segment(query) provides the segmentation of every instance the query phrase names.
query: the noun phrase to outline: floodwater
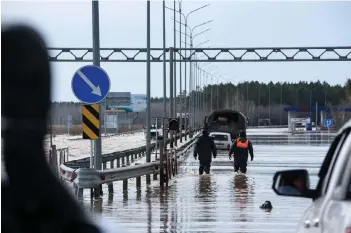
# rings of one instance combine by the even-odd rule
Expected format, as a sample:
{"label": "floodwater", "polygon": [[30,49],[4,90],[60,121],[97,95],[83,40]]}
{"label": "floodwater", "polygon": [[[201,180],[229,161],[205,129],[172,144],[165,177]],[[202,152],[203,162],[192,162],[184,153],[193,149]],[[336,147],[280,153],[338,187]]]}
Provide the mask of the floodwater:
{"label": "floodwater", "polygon": [[[195,232],[245,233],[252,232],[258,233],[263,232],[294,232],[301,216],[311,203],[310,199],[277,196],[271,188],[274,171],[287,169],[304,168],[309,171],[312,185],[316,183],[318,170],[328,148],[327,146],[298,145],[258,145],[254,147],[255,157],[254,162],[249,162],[247,175],[233,175],[232,161],[228,160],[226,151],[217,157],[212,163],[211,175],[198,176],[198,161],[194,160],[191,154],[179,168],[179,175],[173,179],[167,191],[161,193],[156,183],[147,189],[144,185],[141,195],[135,192],[135,187],[130,186],[128,198],[123,198],[120,183],[115,184],[115,194],[109,198],[105,188],[105,195],[102,200],[90,202],[89,193],[85,192],[84,204],[87,211],[91,211],[93,217],[102,219],[104,227],[110,232]],[[263,211],[258,207],[267,200],[271,200],[273,208],[270,212]]]}

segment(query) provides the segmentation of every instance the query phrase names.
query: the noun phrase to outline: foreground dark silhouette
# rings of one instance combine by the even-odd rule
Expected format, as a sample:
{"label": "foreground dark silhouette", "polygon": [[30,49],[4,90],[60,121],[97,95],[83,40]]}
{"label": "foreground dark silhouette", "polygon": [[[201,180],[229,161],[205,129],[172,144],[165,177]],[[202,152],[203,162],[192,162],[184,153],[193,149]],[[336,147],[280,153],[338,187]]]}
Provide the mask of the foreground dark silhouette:
{"label": "foreground dark silhouette", "polygon": [[88,219],[80,205],[76,200],[54,175],[46,160],[43,147],[43,141],[46,130],[46,121],[50,107],[51,83],[51,77],[47,51],[45,44],[39,35],[33,29],[22,26],[13,26],[2,30],[2,55],[2,84],[2,121],[3,157],[8,178],[2,182],[1,232],[26,233],[71,233],[99,233],[99,229]]}

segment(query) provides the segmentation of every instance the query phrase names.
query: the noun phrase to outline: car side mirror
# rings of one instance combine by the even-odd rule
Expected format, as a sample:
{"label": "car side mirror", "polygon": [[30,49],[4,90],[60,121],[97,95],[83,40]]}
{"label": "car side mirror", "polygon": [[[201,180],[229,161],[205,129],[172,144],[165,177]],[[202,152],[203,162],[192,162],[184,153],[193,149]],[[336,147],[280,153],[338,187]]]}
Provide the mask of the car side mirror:
{"label": "car side mirror", "polygon": [[309,175],[307,170],[301,169],[299,170],[292,170],[280,171],[276,172],[273,178],[273,182],[272,187],[276,194],[284,196],[308,197],[309,197],[310,189]]}

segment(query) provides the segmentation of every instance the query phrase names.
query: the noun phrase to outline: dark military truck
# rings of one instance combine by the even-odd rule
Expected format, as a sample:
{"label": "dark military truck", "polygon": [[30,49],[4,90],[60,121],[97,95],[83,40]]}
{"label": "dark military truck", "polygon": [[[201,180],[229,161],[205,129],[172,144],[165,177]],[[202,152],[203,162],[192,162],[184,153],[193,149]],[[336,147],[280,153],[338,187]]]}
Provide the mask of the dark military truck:
{"label": "dark military truck", "polygon": [[240,131],[246,131],[247,125],[247,120],[246,118],[241,112],[233,110],[219,110],[212,112],[210,115],[205,117],[204,123],[204,127],[207,128],[209,133],[214,132],[221,132],[230,133],[232,139],[237,137]]}

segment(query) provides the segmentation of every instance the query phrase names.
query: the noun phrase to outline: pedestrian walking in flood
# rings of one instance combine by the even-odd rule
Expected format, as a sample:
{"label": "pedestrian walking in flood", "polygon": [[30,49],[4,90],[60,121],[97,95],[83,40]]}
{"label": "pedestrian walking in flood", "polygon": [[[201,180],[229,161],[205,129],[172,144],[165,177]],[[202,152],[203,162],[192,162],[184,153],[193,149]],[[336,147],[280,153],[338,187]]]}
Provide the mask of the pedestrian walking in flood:
{"label": "pedestrian walking in flood", "polygon": [[252,143],[247,139],[245,131],[241,131],[238,138],[235,140],[230,150],[229,155],[229,159],[231,159],[233,153],[234,161],[234,172],[238,174],[240,169],[240,172],[245,174],[247,172],[247,168],[248,154],[250,153],[251,160],[252,162],[254,157]]}
{"label": "pedestrian walking in flood", "polygon": [[199,173],[201,176],[205,170],[206,175],[210,173],[211,164],[212,160],[212,155],[213,153],[213,158],[216,158],[217,154],[217,149],[215,144],[211,137],[210,137],[208,132],[207,129],[204,129],[201,136],[199,138],[196,142],[195,145],[194,149],[194,153],[193,155],[196,161],[197,155],[200,163],[199,168]]}

